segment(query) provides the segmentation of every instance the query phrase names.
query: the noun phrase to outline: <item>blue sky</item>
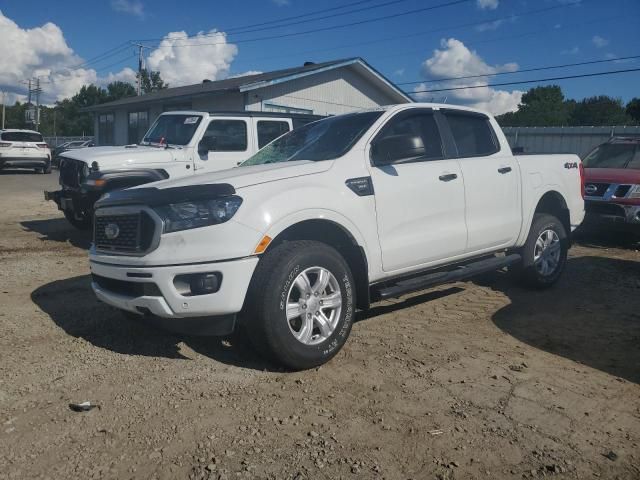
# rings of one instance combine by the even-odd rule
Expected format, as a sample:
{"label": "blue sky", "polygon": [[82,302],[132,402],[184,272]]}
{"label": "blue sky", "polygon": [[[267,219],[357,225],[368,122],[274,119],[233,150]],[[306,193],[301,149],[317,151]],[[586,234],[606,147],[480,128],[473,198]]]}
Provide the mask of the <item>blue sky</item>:
{"label": "blue sky", "polygon": [[[164,72],[172,85],[198,82],[202,75],[216,78],[256,71],[265,71],[313,62],[359,55],[396,83],[479,75],[476,79],[401,86],[407,90],[524,80],[640,67],[638,59],[553,70],[497,75],[522,69],[636,55],[640,55],[640,0],[563,0],[468,0],[449,6],[348,27],[260,41],[246,41],[259,37],[283,35],[393,15],[446,3],[453,0],[369,0],[360,3],[337,0],[314,2],[306,0],[249,0],[223,1],[109,0],[95,2],[68,0],[53,6],[50,1],[28,1],[0,0],[0,61],[0,88],[19,94],[25,89],[17,83],[19,77],[40,74],[49,99],[64,97],[84,80],[100,82],[116,78],[128,79],[137,62],[133,46],[124,46],[126,41],[139,40],[153,48],[146,50],[150,64]],[[606,94],[626,100],[640,95],[640,71],[619,75],[558,81],[569,98]],[[422,98],[488,106],[500,110],[517,106],[518,93],[534,85],[518,85],[487,89],[427,94]],[[317,16],[338,14],[330,18],[246,33],[233,33],[235,28],[345,5]],[[11,63],[25,63],[13,76],[6,74],[6,49],[21,57]],[[206,36],[193,39],[177,36],[153,55],[161,39],[171,32],[185,32],[188,37],[204,32]],[[39,60],[24,60],[30,56],[19,48],[41,49]],[[120,45],[111,56],[90,60]],[[70,67],[75,70],[69,82],[64,77]],[[223,37],[209,34],[213,30],[230,33]],[[195,48],[194,43],[209,44]]]}

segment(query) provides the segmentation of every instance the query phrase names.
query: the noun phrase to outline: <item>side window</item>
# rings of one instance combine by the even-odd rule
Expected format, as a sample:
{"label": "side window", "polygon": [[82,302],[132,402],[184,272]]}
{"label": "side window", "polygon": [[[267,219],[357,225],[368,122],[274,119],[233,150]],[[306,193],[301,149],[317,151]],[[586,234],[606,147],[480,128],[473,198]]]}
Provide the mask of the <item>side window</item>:
{"label": "side window", "polygon": [[446,118],[450,127],[458,152],[459,157],[487,156],[499,151],[495,134],[489,122],[488,118],[483,115],[461,113],[459,112],[443,112]]}
{"label": "side window", "polygon": [[372,147],[372,158],[375,164],[383,164],[400,163],[410,161],[438,160],[444,158],[442,143],[439,131],[433,113],[418,113],[407,115],[401,113],[390,120],[373,142]]}
{"label": "side window", "polygon": [[209,124],[203,138],[207,138],[207,142],[210,151],[228,152],[247,151],[247,125],[245,121],[241,120],[212,120]]}
{"label": "side window", "polygon": [[284,121],[273,121],[261,120],[257,122],[258,148],[261,148],[276,138],[289,131],[289,124]]}

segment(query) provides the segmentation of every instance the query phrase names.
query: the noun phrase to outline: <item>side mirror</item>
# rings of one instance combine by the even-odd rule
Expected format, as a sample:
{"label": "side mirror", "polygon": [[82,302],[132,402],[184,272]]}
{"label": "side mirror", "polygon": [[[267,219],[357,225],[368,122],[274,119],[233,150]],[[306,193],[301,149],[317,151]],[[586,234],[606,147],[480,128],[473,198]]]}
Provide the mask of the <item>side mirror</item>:
{"label": "side mirror", "polygon": [[200,156],[207,156],[210,151],[215,149],[216,143],[216,138],[211,136],[204,136],[200,141],[198,145],[198,152]]}
{"label": "side mirror", "polygon": [[387,165],[420,157],[426,154],[425,146],[421,137],[412,135],[402,134],[398,135],[387,136],[372,144],[372,158],[375,165]]}

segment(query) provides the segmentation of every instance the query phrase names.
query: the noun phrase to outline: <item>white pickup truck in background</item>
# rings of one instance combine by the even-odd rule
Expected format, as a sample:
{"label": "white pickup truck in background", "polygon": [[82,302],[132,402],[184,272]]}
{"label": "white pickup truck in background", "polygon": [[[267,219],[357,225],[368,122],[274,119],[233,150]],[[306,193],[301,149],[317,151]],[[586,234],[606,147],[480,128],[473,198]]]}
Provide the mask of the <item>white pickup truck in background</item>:
{"label": "white pickup truck in background", "polygon": [[274,139],[296,127],[322,117],[304,114],[284,114],[268,112],[223,112],[175,111],[161,114],[147,132],[140,143],[124,146],[108,146],[87,148],[65,151],[59,155],[60,183],[62,189],[54,192],[45,192],[45,199],[54,201],[72,225],[85,230],[91,226],[94,202],[103,194],[110,191],[165,179],[171,179],[235,167]]}
{"label": "white pickup truck in background", "polygon": [[99,299],[124,311],[146,317],[168,329],[203,334],[229,334],[239,322],[258,349],[292,369],[310,368],[326,362],[345,344],[358,308],[366,309],[372,301],[392,297],[484,272],[509,267],[527,285],[539,288],[555,284],[564,269],[572,231],[584,220],[582,163],[576,155],[513,155],[504,135],[492,116],[472,109],[435,104],[407,104],[326,118],[299,128],[275,140],[237,168],[108,193],[96,204],[94,242],[90,252],[93,289]]}

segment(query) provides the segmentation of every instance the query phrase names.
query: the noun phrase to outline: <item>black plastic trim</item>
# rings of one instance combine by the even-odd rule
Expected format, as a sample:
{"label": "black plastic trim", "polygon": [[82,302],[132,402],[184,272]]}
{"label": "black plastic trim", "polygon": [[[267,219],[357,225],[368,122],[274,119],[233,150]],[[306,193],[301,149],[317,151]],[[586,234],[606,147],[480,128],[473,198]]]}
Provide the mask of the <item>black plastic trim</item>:
{"label": "black plastic trim", "polygon": [[159,189],[155,187],[138,188],[126,190],[121,190],[110,192],[105,195],[95,204],[95,209],[99,208],[128,205],[141,205],[154,206],[167,204],[229,196],[235,194],[235,189],[231,184],[212,184],[196,185]]}

